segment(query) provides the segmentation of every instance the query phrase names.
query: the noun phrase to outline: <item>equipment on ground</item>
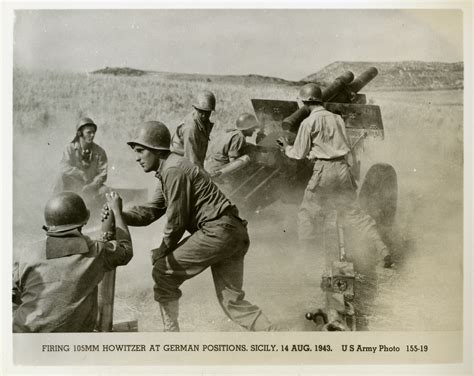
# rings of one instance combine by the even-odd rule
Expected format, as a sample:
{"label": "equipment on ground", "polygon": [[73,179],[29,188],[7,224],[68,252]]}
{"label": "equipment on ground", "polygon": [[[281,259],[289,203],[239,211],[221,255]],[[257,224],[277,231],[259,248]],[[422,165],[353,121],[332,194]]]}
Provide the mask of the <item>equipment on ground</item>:
{"label": "equipment on ground", "polygon": [[343,227],[339,221],[337,211],[333,210],[324,222],[323,240],[324,246],[325,258],[328,268],[322,277],[321,288],[325,293],[325,307],[314,312],[309,312],[305,315],[306,319],[311,320],[316,324],[317,331],[356,331],[355,311],[353,303],[355,295],[355,283],[356,275],[353,263],[347,261],[346,256],[344,232]]}

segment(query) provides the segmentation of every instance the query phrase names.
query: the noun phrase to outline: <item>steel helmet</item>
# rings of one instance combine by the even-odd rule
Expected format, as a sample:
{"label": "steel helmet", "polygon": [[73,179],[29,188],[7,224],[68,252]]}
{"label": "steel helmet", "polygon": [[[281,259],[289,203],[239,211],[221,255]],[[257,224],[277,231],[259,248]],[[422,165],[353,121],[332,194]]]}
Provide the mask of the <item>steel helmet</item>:
{"label": "steel helmet", "polygon": [[207,111],[215,111],[216,101],[215,95],[211,92],[206,90],[199,93],[198,94],[195,99],[195,103],[193,105],[195,108],[200,110]]}
{"label": "steel helmet", "polygon": [[240,114],[236,121],[236,128],[240,130],[245,130],[258,127],[259,125],[254,115],[247,113],[244,113]]}
{"label": "steel helmet", "polygon": [[303,101],[323,102],[322,97],[322,93],[321,88],[317,85],[313,83],[308,83],[301,88],[299,92],[298,98],[302,100]]}
{"label": "steel helmet", "polygon": [[78,122],[76,126],[76,131],[80,131],[82,127],[88,125],[93,126],[97,131],[97,126],[93,121],[91,118],[86,117],[82,117]]}
{"label": "steel helmet", "polygon": [[171,138],[169,130],[165,124],[161,122],[157,121],[148,121],[143,123],[140,127],[138,131],[138,135],[131,141],[126,143],[133,148],[136,144],[144,146],[148,148],[159,150],[170,150],[170,146]]}
{"label": "steel helmet", "polygon": [[81,227],[87,223],[90,214],[82,198],[77,193],[65,191],[55,195],[51,198],[50,198],[45,207],[44,216],[46,225],[45,228],[50,232],[56,232],[65,231]]}

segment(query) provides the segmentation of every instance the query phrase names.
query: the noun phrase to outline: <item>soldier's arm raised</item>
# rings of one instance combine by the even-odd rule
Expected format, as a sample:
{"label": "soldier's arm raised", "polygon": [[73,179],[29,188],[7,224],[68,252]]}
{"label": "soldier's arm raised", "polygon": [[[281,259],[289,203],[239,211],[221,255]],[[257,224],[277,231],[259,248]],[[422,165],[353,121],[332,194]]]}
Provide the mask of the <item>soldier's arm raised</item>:
{"label": "soldier's arm raised", "polygon": [[284,150],[285,154],[290,158],[300,160],[305,158],[309,153],[311,149],[312,144],[311,129],[305,121],[303,122],[298,130],[293,146],[285,145]]}
{"label": "soldier's arm raised", "polygon": [[122,215],[122,199],[116,192],[106,193],[107,206],[113,213],[114,222],[113,220],[110,226],[116,228],[107,229],[106,232],[115,230],[115,239],[106,243],[105,248],[106,265],[110,269],[120,265],[125,265],[130,261],[133,256],[133,249],[130,234]]}
{"label": "soldier's arm raised", "polygon": [[146,226],[152,223],[162,217],[166,212],[166,205],[160,184],[159,183],[156,189],[153,194],[152,198],[146,203],[139,205],[135,205],[123,211],[123,218],[126,224],[130,226]]}

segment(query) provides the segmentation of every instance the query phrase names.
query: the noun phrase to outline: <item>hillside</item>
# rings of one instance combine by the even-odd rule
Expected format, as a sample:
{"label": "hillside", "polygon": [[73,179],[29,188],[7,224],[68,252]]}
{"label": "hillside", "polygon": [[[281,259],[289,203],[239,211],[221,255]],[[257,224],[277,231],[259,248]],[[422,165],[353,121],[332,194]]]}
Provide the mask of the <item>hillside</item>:
{"label": "hillside", "polygon": [[335,62],[327,66],[321,70],[302,79],[302,81],[320,82],[326,85],[340,75],[349,70],[357,76],[370,67],[375,66],[379,72],[378,76],[366,87],[371,90],[427,90],[450,89],[459,89],[463,88],[463,62],[452,63],[407,61],[403,62]]}
{"label": "hillside", "polygon": [[153,71],[147,71],[125,67],[105,67],[107,68],[91,72],[94,74],[104,74],[118,76],[144,76],[144,75],[173,80],[199,82],[209,82],[229,84],[252,85],[300,85],[303,83],[296,81],[291,81],[275,77],[252,74],[244,75],[209,75],[203,74],[163,72]]}
{"label": "hillside", "polygon": [[141,70],[132,68],[124,67],[106,67],[106,68],[92,72],[92,74],[107,74],[117,76],[142,76],[147,74],[149,72]]}
{"label": "hillside", "polygon": [[276,85],[299,86],[307,82],[315,82],[325,87],[340,75],[349,70],[357,76],[370,67],[375,66],[379,72],[378,76],[368,85],[367,90],[430,90],[463,89],[463,63],[422,62],[418,61],[404,61],[402,62],[335,62],[325,67],[321,70],[306,77],[299,81],[292,81],[274,77],[253,74],[243,75],[210,75],[195,73],[181,73],[148,71],[124,67],[107,68],[91,72],[95,74],[136,77],[141,76],[151,76],[164,79],[193,82],[199,82],[223,84],[235,84],[247,86]]}

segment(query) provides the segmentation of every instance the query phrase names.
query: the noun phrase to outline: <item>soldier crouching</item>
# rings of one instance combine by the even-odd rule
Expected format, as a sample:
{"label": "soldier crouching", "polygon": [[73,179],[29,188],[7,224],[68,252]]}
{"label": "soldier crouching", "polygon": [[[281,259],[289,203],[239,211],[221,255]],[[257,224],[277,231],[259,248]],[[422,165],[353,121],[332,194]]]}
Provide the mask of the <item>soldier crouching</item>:
{"label": "soldier crouching", "polygon": [[238,171],[223,177],[215,175],[219,170],[238,158],[250,153],[252,144],[247,143],[246,138],[252,136],[259,127],[257,120],[253,115],[246,113],[242,113],[237,119],[234,128],[221,133],[210,142],[208,157],[205,162],[204,166],[207,172],[213,177],[213,181],[217,184],[220,190],[228,197],[239,184],[245,176],[246,172]]}
{"label": "soldier crouching", "polygon": [[111,190],[104,184],[107,178],[108,168],[107,156],[105,150],[94,142],[97,126],[90,118],[85,117],[80,119],[76,126],[76,134],[74,138],[65,148],[61,161],[61,171],[54,188],[54,192],[71,191],[78,193],[89,203],[93,206],[101,205],[104,201],[105,194]]}
{"label": "soldier crouching", "polygon": [[121,198],[115,193],[107,194],[107,203],[115,215],[116,225],[116,240],[104,242],[91,240],[88,236],[82,234],[81,230],[89,218],[89,212],[82,198],[73,192],[62,192],[52,197],[45,206],[46,238],[20,253],[14,263],[13,270],[13,332],[92,332],[96,325],[98,310],[98,286],[105,273],[120,265],[125,265],[131,260],[133,253],[130,236],[121,214],[122,204]]}
{"label": "soldier crouching", "polygon": [[[134,226],[144,226],[153,222],[166,213],[167,220],[161,245],[152,251],[153,277],[155,284],[154,293],[155,300],[159,303],[165,331],[179,331],[178,316],[179,299],[182,294],[180,287],[183,282],[196,276],[209,267],[211,268],[216,292],[220,305],[229,318],[244,328],[253,331],[273,330],[274,326],[269,321],[260,308],[244,299],[243,283],[244,257],[249,247],[249,239],[245,221],[239,218],[238,210],[225,196],[201,169],[183,156],[170,152],[170,134],[168,128],[161,122],[151,121],[142,124],[138,136],[128,143],[134,149],[136,160],[145,172],[154,172],[160,182],[153,198],[149,203],[131,208],[124,213],[127,224]],[[192,235],[180,240],[186,230]]]}

